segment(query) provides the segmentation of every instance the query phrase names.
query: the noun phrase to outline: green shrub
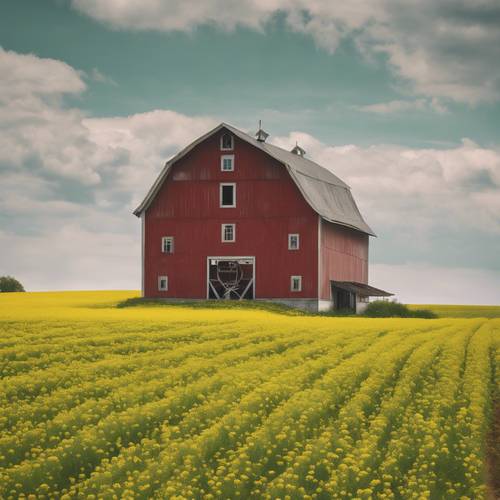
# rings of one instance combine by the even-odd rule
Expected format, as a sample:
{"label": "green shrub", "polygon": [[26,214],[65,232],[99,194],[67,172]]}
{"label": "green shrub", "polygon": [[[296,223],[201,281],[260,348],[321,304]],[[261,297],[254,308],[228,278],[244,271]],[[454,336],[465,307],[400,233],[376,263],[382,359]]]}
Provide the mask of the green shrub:
{"label": "green shrub", "polygon": [[372,317],[402,317],[404,318],[413,317],[430,319],[438,317],[433,311],[423,309],[417,310],[411,310],[405,305],[396,301],[391,301],[377,300],[369,303],[364,313],[365,316]]}
{"label": "green shrub", "polygon": [[19,281],[14,278],[10,276],[0,276],[0,292],[25,292],[23,285]]}
{"label": "green shrub", "polygon": [[337,317],[347,317],[356,316],[356,312],[353,309],[349,308],[345,308],[343,309],[330,309],[313,313],[308,313],[316,315],[320,316]]}
{"label": "green shrub", "polygon": [[411,317],[419,318],[430,319],[438,318],[439,316],[434,312],[428,309],[413,309],[415,310],[410,310],[410,313]]}

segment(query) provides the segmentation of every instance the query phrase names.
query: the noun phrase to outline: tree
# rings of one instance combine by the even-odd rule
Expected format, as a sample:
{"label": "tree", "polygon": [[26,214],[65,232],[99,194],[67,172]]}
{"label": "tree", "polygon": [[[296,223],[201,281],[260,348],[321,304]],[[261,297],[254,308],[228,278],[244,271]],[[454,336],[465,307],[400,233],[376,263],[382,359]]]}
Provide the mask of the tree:
{"label": "tree", "polygon": [[17,280],[13,277],[9,276],[0,276],[0,292],[25,292],[23,285]]}

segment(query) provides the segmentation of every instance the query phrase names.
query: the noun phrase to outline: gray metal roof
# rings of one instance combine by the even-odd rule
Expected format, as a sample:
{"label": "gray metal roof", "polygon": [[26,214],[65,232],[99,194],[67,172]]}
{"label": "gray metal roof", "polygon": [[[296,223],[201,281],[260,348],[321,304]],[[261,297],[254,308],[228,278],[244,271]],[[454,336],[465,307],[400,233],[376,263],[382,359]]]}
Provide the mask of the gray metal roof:
{"label": "gray metal roof", "polygon": [[309,205],[321,216],[327,221],[356,229],[364,233],[375,236],[371,228],[367,225],[357,207],[348,185],[326,168],[304,157],[265,142],[260,141],[228,124],[222,123],[196,140],[168,161],[143,201],[133,213],[138,216],[150,205],[167,176],[171,166],[208,137],[224,128],[230,131],[237,137],[263,151],[284,165]]}

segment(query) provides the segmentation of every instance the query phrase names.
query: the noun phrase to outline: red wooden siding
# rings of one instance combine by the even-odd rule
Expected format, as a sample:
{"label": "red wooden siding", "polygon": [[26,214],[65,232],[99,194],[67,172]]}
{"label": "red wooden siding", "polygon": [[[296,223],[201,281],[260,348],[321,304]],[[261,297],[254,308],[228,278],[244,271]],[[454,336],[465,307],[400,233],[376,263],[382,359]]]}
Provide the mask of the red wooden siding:
{"label": "red wooden siding", "polygon": [[[145,215],[145,273],[144,277],[145,297],[207,298],[207,256],[255,256],[256,261],[255,298],[317,298],[318,283],[317,254],[318,250],[317,215],[306,202],[284,167],[261,151],[234,136],[234,151],[220,151],[219,134],[215,134],[200,144],[173,166],[169,175]],[[219,208],[219,182],[236,182],[236,208]],[[236,243],[221,243],[221,223],[236,223]],[[175,250],[173,254],[162,254],[161,249],[161,236],[175,236]],[[221,155],[234,154],[234,172],[222,172],[220,166]],[[302,292],[290,292],[290,275],[303,275]],[[288,251],[288,233],[300,233],[300,250]],[[167,275],[169,279],[169,291],[159,292],[157,280],[159,275]]]}
{"label": "red wooden siding", "polygon": [[360,232],[322,220],[321,225],[321,265],[320,269],[321,275],[320,294],[320,298],[324,300],[331,300],[330,284],[330,280],[343,281],[354,281],[362,283],[368,283],[368,240],[369,236]]}

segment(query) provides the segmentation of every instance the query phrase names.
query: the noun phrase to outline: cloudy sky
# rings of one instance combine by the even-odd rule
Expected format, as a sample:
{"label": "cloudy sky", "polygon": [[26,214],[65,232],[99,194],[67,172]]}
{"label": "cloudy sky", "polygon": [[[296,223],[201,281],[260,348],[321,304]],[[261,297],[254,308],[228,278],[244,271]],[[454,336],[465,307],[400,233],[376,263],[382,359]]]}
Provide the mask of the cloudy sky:
{"label": "cloudy sky", "polygon": [[140,222],[131,213],[167,159],[186,144],[223,120],[251,132],[261,118],[274,143],[288,148],[297,140],[311,158],[331,169],[350,185],[363,213],[379,237],[371,240],[370,283],[395,292],[402,301],[420,303],[500,303],[500,3],[496,0],[411,0],[403,3],[387,0],[332,2],[328,0],[129,0],[4,0],[0,8],[0,273],[17,276],[29,290],[140,288]]}

